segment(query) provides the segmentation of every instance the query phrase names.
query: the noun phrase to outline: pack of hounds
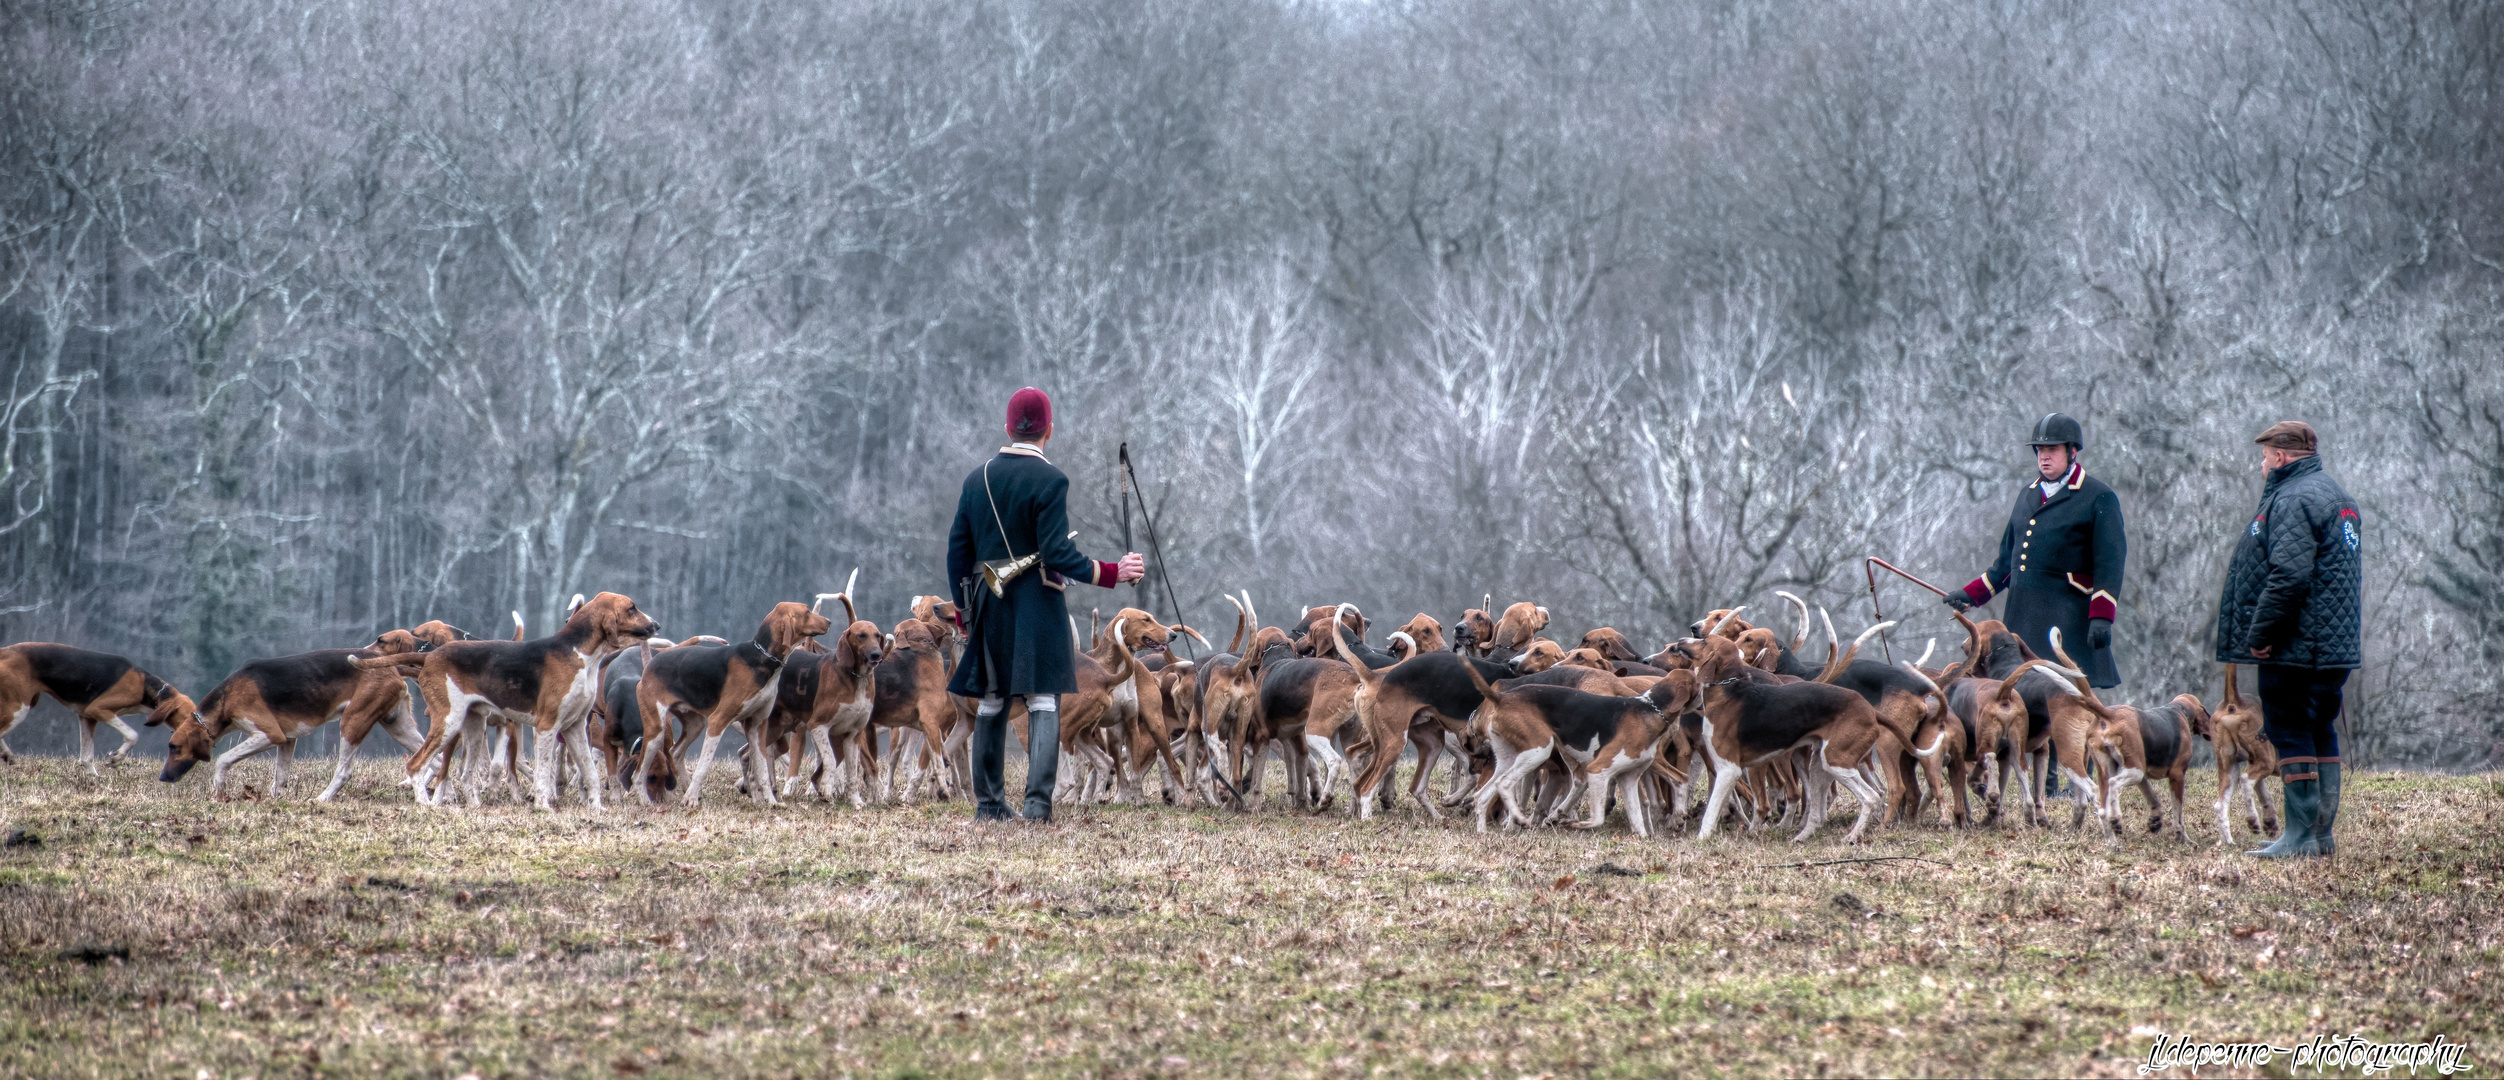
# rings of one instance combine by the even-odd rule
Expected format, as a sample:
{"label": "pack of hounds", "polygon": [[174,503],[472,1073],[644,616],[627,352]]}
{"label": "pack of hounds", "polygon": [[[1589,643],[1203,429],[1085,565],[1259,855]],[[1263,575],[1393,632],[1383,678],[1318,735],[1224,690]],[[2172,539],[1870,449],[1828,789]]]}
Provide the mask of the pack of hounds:
{"label": "pack of hounds", "polygon": [[[1882,622],[1843,646],[1826,616],[1823,662],[1804,657],[1813,630],[1806,602],[1777,592],[1797,613],[1791,633],[1747,622],[1744,607],[1707,612],[1685,636],[1645,656],[1614,628],[1591,629],[1570,649],[1545,635],[1550,615],[1534,602],[1466,609],[1450,627],[1420,612],[1373,647],[1368,618],[1352,604],[1303,607],[1291,626],[1262,625],[1248,592],[1230,598],[1237,626],[1222,651],[1198,631],[1129,607],[1098,623],[1076,661],[1079,690],[1061,697],[1059,802],[1145,802],[1151,773],[1166,804],[1262,809],[1270,755],[1281,759],[1285,798],[1297,811],[1323,813],[1344,793],[1360,818],[1411,799],[1429,819],[1467,813],[1477,826],[1602,828],[1616,815],[1634,832],[1787,829],[1804,842],[1825,826],[1838,787],[1857,804],[1846,842],[1862,842],[1873,823],[2050,824],[2042,780],[2053,767],[2070,782],[2073,830],[2092,818],[2107,842],[2119,842],[2122,793],[2136,786],[2155,834],[2169,821],[2153,781],[2170,787],[2172,832],[2189,842],[2182,792],[2195,737],[2216,751],[2218,844],[2232,846],[2236,803],[2256,834],[2279,828],[2260,787],[2277,763],[2230,665],[2215,710],[2191,692],[2139,708],[2102,702],[2053,634],[2053,658],[2038,657],[2000,621],[1962,616],[1963,657],[1943,667],[1881,662],[1860,655]],[[770,806],[799,796],[852,804],[961,797],[974,703],[945,690],[964,645],[953,602],[921,595],[890,629],[861,618],[847,589],[775,605],[748,640],[658,638],[658,623],[616,592],[576,599],[561,629],[547,637],[482,640],[440,621],[385,633],[366,646],[250,661],[197,702],[123,657],[45,642],[0,647],[0,740],[47,693],[79,715],[81,761],[95,771],[95,726],[109,723],[125,740],[108,760],[124,758],[137,738],[123,714],[171,729],[163,782],[213,761],[210,796],[225,799],[237,763],[275,749],[270,797],[284,790],[298,740],[335,721],[340,755],[322,802],[342,792],[364,740],[378,728],[408,750],[405,782],[424,805],[478,804],[497,787],[520,803],[527,756],[532,805],[552,809],[570,788],[595,809],[613,787],[647,805],[697,806],[726,735],[738,729],[739,793]],[[1025,741],[1024,713],[1012,705],[1011,729]]]}

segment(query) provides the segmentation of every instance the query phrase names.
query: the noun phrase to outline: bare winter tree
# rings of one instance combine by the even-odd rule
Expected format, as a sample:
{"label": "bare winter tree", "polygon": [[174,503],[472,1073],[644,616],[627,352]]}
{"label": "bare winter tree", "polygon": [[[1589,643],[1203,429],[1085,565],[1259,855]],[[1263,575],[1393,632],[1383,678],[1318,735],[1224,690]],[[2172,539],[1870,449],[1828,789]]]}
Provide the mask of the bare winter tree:
{"label": "bare winter tree", "polygon": [[[2359,754],[2394,762],[2478,762],[2495,752],[2497,614],[2492,377],[2504,280],[2503,17],[2448,0],[1992,5],[1870,0],[1820,8],[1471,0],[1437,6],[1024,1],[981,5],[438,1],[415,8],[208,0],[173,8],[30,0],[0,12],[0,635],[113,647],[194,682],[247,658],[344,643],[437,616],[482,632],[516,607],[543,630],[575,592],[626,591],[680,632],[743,632],[771,602],[828,590],[859,565],[866,608],[890,622],[910,595],[934,592],[954,485],[997,444],[1000,401],[1030,382],[1055,393],[1083,547],[1147,542],[1112,460],[1129,446],[1184,620],[1226,626],[1225,592],[1448,616],[1489,593],[1547,604],[1562,636],[1605,623],[1642,636],[1677,634],[1703,609],[1796,591],[1861,626],[1866,555],[1952,581],[1980,570],[2029,463],[2014,440],[2047,410],[2085,420],[2088,468],[2120,491],[2133,540],[2116,637],[2128,697],[2214,687],[2212,606],[2233,533],[2259,491],[2252,428],[2305,417],[2368,515],[2368,648],[2348,718]],[[1945,632],[1938,607],[1897,583],[1883,597],[1903,636]]]}

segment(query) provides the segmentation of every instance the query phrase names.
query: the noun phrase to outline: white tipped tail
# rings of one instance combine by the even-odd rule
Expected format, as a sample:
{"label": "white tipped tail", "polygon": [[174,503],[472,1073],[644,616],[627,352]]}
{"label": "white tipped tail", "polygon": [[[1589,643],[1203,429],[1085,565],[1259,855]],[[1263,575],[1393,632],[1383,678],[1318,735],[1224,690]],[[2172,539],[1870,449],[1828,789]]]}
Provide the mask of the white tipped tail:
{"label": "white tipped tail", "polygon": [[1808,608],[1804,600],[1787,591],[1777,591],[1777,595],[1796,609],[1798,628],[1793,636],[1789,647],[1791,651],[1795,652],[1804,647],[1811,629]]}
{"label": "white tipped tail", "polygon": [[1716,620],[1701,636],[1709,638],[1713,636],[1726,624],[1734,620],[1748,608],[1745,604],[1728,611],[1720,620]]}

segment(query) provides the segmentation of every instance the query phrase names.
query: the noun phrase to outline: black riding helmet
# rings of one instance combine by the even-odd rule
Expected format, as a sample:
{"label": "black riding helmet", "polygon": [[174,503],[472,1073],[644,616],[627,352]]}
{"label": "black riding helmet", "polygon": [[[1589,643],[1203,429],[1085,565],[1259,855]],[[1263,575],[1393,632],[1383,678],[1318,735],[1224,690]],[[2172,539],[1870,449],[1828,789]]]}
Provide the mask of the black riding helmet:
{"label": "black riding helmet", "polygon": [[2045,415],[2035,426],[2028,445],[2035,447],[2047,445],[2068,445],[2073,451],[2083,447],[2083,435],[2081,425],[2073,418],[2065,414],[2055,412]]}

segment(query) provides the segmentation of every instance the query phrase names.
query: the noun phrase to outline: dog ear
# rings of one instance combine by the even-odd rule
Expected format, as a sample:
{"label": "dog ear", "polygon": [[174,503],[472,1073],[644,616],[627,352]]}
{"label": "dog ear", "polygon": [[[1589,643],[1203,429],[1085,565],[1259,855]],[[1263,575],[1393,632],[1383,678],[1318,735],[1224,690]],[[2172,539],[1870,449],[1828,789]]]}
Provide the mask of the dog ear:
{"label": "dog ear", "polygon": [[182,714],[190,703],[188,699],[179,693],[170,693],[151,710],[145,722],[145,726],[177,726]]}

